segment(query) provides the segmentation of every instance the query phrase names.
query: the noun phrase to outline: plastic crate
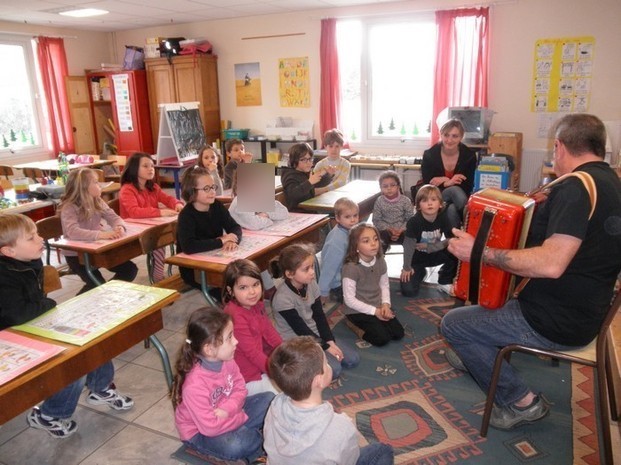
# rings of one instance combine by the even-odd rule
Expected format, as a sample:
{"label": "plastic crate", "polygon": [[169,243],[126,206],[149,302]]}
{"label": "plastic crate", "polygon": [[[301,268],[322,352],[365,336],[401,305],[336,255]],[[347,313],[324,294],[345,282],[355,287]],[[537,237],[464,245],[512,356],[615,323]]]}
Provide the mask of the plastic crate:
{"label": "plastic crate", "polygon": [[232,139],[236,138],[237,139],[247,139],[250,130],[248,129],[224,129],[223,132],[224,140]]}

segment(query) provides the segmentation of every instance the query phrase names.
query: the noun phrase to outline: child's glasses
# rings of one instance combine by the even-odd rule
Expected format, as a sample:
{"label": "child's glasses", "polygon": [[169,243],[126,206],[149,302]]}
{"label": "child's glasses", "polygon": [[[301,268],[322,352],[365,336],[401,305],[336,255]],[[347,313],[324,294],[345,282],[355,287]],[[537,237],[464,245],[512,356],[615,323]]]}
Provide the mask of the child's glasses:
{"label": "child's glasses", "polygon": [[313,160],[313,157],[304,157],[299,159],[300,162],[309,162]]}
{"label": "child's glasses", "polygon": [[383,184],[382,183],[381,188],[391,188],[396,187],[399,185],[395,183],[390,183],[392,184]]}
{"label": "child's glasses", "polygon": [[193,189],[197,191],[201,190],[207,193],[211,190],[215,192],[216,191],[218,186],[214,184],[215,185],[206,185],[202,188],[195,188]]}

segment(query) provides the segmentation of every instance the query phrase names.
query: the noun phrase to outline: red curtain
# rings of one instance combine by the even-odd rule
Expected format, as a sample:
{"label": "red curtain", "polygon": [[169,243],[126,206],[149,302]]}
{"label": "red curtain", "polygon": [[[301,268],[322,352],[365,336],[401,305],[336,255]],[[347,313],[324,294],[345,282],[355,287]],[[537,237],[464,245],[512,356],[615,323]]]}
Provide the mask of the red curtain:
{"label": "red curtain", "polygon": [[49,138],[50,148],[55,155],[60,151],[71,154],[74,150],[73,134],[65,85],[65,78],[68,74],[68,66],[62,38],[51,38],[41,36],[37,38],[38,44],[37,49],[39,69],[43,88],[45,101],[47,106],[48,126],[50,130]]}
{"label": "red curtain", "polygon": [[339,73],[336,30],[336,19],[322,19],[321,24],[320,55],[321,71],[320,122],[320,128],[322,136],[327,130],[340,127],[339,122],[340,92]]}
{"label": "red curtain", "polygon": [[434,145],[439,139],[439,130],[435,122],[440,112],[445,108],[451,106],[477,106],[486,107],[488,103],[489,26],[489,8],[469,8],[464,9],[440,11],[436,12],[436,22],[438,29],[435,75],[431,141]]}

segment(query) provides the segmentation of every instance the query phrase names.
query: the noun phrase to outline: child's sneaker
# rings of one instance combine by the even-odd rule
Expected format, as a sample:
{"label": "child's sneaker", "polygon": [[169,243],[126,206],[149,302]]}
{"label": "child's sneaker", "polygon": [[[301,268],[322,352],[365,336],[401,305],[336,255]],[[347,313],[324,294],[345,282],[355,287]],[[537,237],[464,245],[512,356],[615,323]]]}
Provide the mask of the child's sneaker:
{"label": "child's sneaker", "polygon": [[455,297],[454,288],[453,284],[437,284],[437,289],[447,294],[452,297]]}
{"label": "child's sneaker", "polygon": [[70,419],[59,419],[50,417],[44,418],[39,408],[35,407],[28,415],[27,420],[28,425],[36,429],[40,429],[45,431],[53,437],[62,439],[67,438],[77,431],[77,423]]}
{"label": "child's sneaker", "polygon": [[111,408],[117,410],[127,410],[133,407],[134,402],[130,397],[120,394],[116,389],[116,388],[113,382],[107,389],[101,392],[97,393],[91,391],[86,399],[86,403],[93,405],[107,405]]}

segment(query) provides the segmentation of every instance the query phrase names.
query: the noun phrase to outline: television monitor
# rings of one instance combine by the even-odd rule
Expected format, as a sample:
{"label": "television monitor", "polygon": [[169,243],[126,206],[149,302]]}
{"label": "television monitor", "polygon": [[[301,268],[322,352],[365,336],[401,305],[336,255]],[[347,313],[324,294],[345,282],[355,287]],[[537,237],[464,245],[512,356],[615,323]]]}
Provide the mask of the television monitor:
{"label": "television monitor", "polygon": [[448,119],[457,119],[461,121],[465,130],[464,138],[466,142],[475,143],[485,143],[488,138],[492,117],[494,112],[486,108],[478,107],[448,107]]}

